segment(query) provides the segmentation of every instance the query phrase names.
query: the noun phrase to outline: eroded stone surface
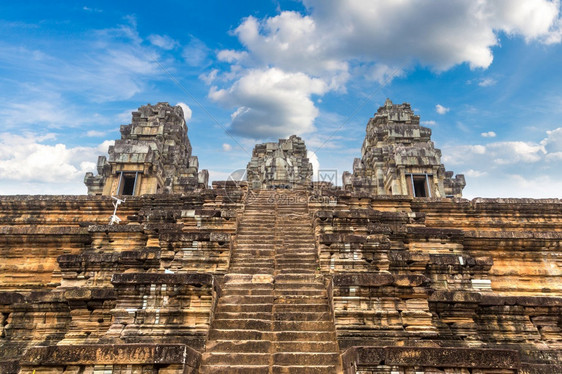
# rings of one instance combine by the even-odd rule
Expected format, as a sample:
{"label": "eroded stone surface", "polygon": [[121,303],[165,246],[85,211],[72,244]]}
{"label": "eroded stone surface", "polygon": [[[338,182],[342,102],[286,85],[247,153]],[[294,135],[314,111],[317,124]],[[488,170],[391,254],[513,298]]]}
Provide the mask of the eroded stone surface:
{"label": "eroded stone surface", "polygon": [[199,165],[197,157],[192,155],[192,148],[187,133],[187,128],[181,107],[177,106],[173,107],[166,103],[159,103],[153,106],[149,104],[140,107],[137,111],[132,113],[132,124],[121,126],[121,139],[116,140],[114,145],[109,147],[109,160],[104,155],[98,158],[97,168],[98,176],[87,172],[84,181],[87,187],[89,195],[138,195],[160,193],[181,193],[200,188],[206,188],[208,183],[208,170],[199,170]]}
{"label": "eroded stone surface", "polygon": [[299,137],[294,135],[287,139],[280,139],[278,143],[273,142],[256,145],[253,151],[251,160],[248,164],[246,171],[247,177],[250,187],[255,189],[270,188],[307,188],[311,186],[313,170],[307,155],[307,150],[304,141]]}
{"label": "eroded stone surface", "polygon": [[415,115],[408,103],[394,104],[388,98],[385,103],[369,121],[367,125],[366,135],[362,148],[362,159],[356,158],[353,164],[353,174],[346,172],[343,176],[343,183],[346,189],[369,192],[378,195],[406,195],[420,197],[461,197],[463,189],[466,183],[463,175],[458,175],[453,178],[453,172],[447,171],[441,161],[441,151],[435,148],[431,138],[431,130],[420,125],[420,117]]}

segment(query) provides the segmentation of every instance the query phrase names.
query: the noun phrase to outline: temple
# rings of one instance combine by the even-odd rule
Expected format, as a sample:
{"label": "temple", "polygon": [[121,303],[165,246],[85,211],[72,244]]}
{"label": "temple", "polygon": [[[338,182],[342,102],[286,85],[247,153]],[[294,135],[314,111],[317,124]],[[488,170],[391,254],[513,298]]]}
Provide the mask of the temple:
{"label": "temple", "polygon": [[248,164],[246,171],[247,179],[253,189],[290,188],[309,188],[312,184],[313,168],[307,157],[307,150],[304,141],[299,137],[294,135],[287,139],[280,139],[277,144],[273,142],[256,145],[252,154],[252,158]]}
{"label": "temple", "polygon": [[464,175],[458,175],[453,179],[453,172],[447,171],[441,161],[441,151],[435,148],[431,138],[431,132],[429,128],[420,126],[420,117],[415,115],[408,103],[398,105],[387,99],[367,125],[366,135],[362,148],[362,159],[356,158],[353,163],[353,174],[346,172],[343,176],[343,184],[345,188],[360,191],[364,191],[378,195],[407,195],[417,197],[462,197],[462,190],[466,185]]}
{"label": "temple", "polygon": [[154,106],[150,105],[141,106],[137,111],[132,113],[132,124],[120,126],[121,139],[115,141],[115,145],[109,147],[109,161],[104,155],[98,158],[97,166],[98,176],[88,172],[84,179],[89,195],[136,195],[170,193],[181,193],[200,188],[206,188],[208,184],[208,174],[207,170],[198,171],[199,166],[197,157],[192,155],[192,148],[187,133],[187,128],[182,108],[178,106],[173,107],[166,103],[159,103]]}
{"label": "temple", "polygon": [[241,373],[450,374],[557,374],[562,372],[562,201],[558,199],[460,199],[465,178],[446,172],[430,139],[430,130],[420,126],[408,104],[395,105],[388,100],[369,122],[361,159],[355,162],[353,174],[346,173],[344,189],[311,181],[312,171],[303,140],[295,136],[275,142],[257,145],[249,162],[246,181],[214,181],[208,189],[206,171],[198,171],[197,159],[193,157],[181,108],[162,103],[144,106],[134,113],[132,123],[121,128],[122,137],[109,151],[109,159],[100,158],[98,175],[86,174],[87,196],[0,196],[0,374],[195,374]]}

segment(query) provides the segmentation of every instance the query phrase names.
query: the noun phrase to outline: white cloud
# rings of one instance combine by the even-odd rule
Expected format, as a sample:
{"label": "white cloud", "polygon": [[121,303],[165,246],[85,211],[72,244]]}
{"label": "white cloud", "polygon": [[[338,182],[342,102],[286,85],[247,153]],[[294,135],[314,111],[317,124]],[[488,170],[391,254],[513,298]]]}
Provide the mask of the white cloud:
{"label": "white cloud", "polygon": [[83,10],[88,12],[99,13],[103,12],[103,10],[96,8],[92,8],[85,6],[83,6]]}
{"label": "white cloud", "polygon": [[228,152],[232,150],[232,146],[231,145],[227,143],[223,143],[222,146],[223,151]]}
{"label": "white cloud", "polygon": [[248,54],[248,53],[244,51],[226,50],[222,50],[217,53],[217,59],[220,61],[224,61],[230,63],[237,62],[246,58],[247,58]]}
{"label": "white cloud", "polygon": [[[105,142],[97,147],[68,147],[63,144],[46,144],[45,142],[54,140],[54,135],[50,134],[41,136],[33,134],[16,135],[8,133],[0,133],[0,178],[3,188],[8,188],[9,183],[15,184],[19,183],[52,184],[73,183],[80,185],[86,171],[94,171],[97,157],[101,147],[105,148],[104,154],[110,142]],[[10,192],[0,191],[0,194]],[[82,194],[86,192],[84,188]]]}
{"label": "white cloud", "polygon": [[427,126],[431,126],[433,127],[437,125],[436,121],[432,120],[424,120],[426,121],[421,121],[421,124]]}
{"label": "white cloud", "polygon": [[334,73],[347,69],[347,63],[352,60],[396,66],[416,61],[443,71],[465,61],[472,67],[488,68],[493,58],[491,48],[499,44],[497,33],[504,32],[510,35],[521,36],[527,41],[554,42],[559,32],[559,3],[545,0],[530,1],[522,0],[479,1],[463,0],[452,2],[445,0],[426,2],[415,0],[405,0],[397,2],[376,2],[369,0],[303,0],[309,14],[286,11],[276,16],[259,20],[250,15],[234,32],[256,61],[277,66],[285,70],[316,74],[320,71],[330,71]]}
{"label": "white cloud", "polygon": [[183,48],[182,56],[187,64],[194,67],[201,67],[206,64],[207,56],[208,58],[209,51],[208,47],[200,40],[196,38],[192,38],[190,42]]}
{"label": "white cloud", "polygon": [[532,163],[541,160],[545,153],[544,148],[540,145],[529,142],[515,141],[510,142],[499,142],[486,145],[487,153],[494,162],[500,165],[522,163]]}
{"label": "white cloud", "polygon": [[375,81],[384,86],[390,83],[394,78],[399,77],[404,75],[405,73],[401,68],[397,67],[392,67],[381,63],[377,63],[373,65],[375,66],[370,67],[370,71],[367,75],[368,78]]}
{"label": "white cloud", "polygon": [[461,173],[468,177],[472,177],[476,178],[484,176],[486,176],[488,173],[484,171],[474,170],[475,169],[470,169]]}
{"label": "white cloud", "polygon": [[441,115],[445,114],[450,111],[450,108],[445,107],[439,104],[438,103],[435,107],[436,112]]}
{"label": "white cloud", "polygon": [[[472,183],[471,179],[467,179],[467,185],[463,192],[463,196],[467,198],[486,197],[539,198],[562,198],[562,181],[550,175],[535,174],[531,175],[523,175],[516,173],[504,173],[498,175],[497,173],[480,177],[477,182]],[[504,187],[509,185],[509,189]]]}
{"label": "white cloud", "polygon": [[166,35],[165,35],[152,34],[147,37],[151,44],[156,46],[165,50],[170,50],[174,48],[178,45],[178,42]]}
{"label": "white cloud", "polygon": [[[275,16],[261,19],[249,15],[233,32],[244,46],[243,50],[222,50],[217,53],[218,60],[231,63],[230,70],[201,76],[208,84],[215,83],[220,74],[220,81],[233,85],[221,90],[211,88],[210,97],[218,91],[222,93],[221,101],[229,101],[226,95],[236,95],[230,101],[235,101],[237,109],[233,115],[233,129],[240,135],[256,137],[279,135],[278,126],[262,126],[257,135],[237,130],[241,127],[234,121],[251,118],[255,124],[268,116],[262,110],[272,106],[249,97],[242,98],[235,86],[256,70],[279,69],[288,80],[294,74],[305,74],[309,80],[322,80],[326,87],[320,95],[333,90],[344,92],[352,74],[386,85],[396,76],[404,75],[408,68],[418,64],[442,71],[466,62],[471,68],[487,68],[493,61],[492,48],[499,45],[499,33],[505,33],[531,41],[551,43],[560,38],[560,24],[558,3],[545,0],[528,1],[524,0],[462,0],[456,1],[442,0],[423,2],[416,0],[388,1],[354,0],[302,0],[306,8],[305,14],[287,10]],[[317,116],[310,111],[314,106],[308,105],[308,113],[304,128],[309,127],[309,119]],[[311,100],[305,89],[297,95],[307,103]],[[496,83],[492,78],[480,80],[480,85],[487,86]],[[447,113],[448,109],[440,105],[436,108],[439,114]]]}
{"label": "white cloud", "polygon": [[320,166],[318,158],[315,152],[313,151],[308,150],[307,153],[307,157],[312,165],[313,169],[313,180],[317,180],[318,178],[318,173]]}
{"label": "white cloud", "polygon": [[184,116],[185,121],[188,122],[189,122],[192,117],[192,111],[190,107],[186,104],[182,102],[180,102],[175,105],[179,105],[182,108]]}
{"label": "white cloud", "polygon": [[219,72],[219,70],[217,69],[213,69],[207,74],[201,74],[199,75],[199,79],[201,79],[203,81],[208,85],[212,84],[215,80],[216,79]]}
{"label": "white cloud", "polygon": [[483,78],[485,79],[481,79],[478,83],[478,85],[482,87],[486,87],[494,85],[498,82],[497,81],[491,78]]}
{"label": "white cloud", "polygon": [[208,97],[229,107],[236,107],[235,111],[231,116],[231,121],[230,131],[234,134],[252,138],[285,137],[293,134],[300,135],[314,130],[314,120],[318,115],[318,110],[309,96],[315,94],[319,95],[326,92],[328,88],[322,80],[312,78],[302,73],[288,73],[275,68],[263,70],[249,70],[228,89],[219,89],[212,87]]}
{"label": "white cloud", "polygon": [[106,133],[106,131],[90,130],[88,132],[87,130],[86,136],[91,137],[100,137],[105,135]]}
{"label": "white cloud", "polygon": [[[54,45],[46,49],[32,49],[1,41],[0,46],[4,52],[0,58],[0,63],[17,71],[25,71],[25,75],[18,83],[16,93],[22,98],[19,103],[30,102],[30,98],[37,97],[36,101],[44,100],[40,92],[54,96],[58,95],[63,97],[67,94],[72,96],[73,101],[82,98],[90,102],[104,102],[128,99],[144,90],[152,79],[159,79],[164,75],[157,62],[161,56],[153,47],[145,46],[136,29],[134,19],[130,19],[128,23],[113,28],[91,31],[87,37],[77,40],[70,40],[64,45]],[[62,58],[57,54],[58,50],[64,48],[64,56],[73,56]]]}
{"label": "white cloud", "polygon": [[115,140],[106,140],[96,147],[96,152],[98,153],[105,154],[103,155],[108,154],[109,145],[110,146],[111,146],[115,144]]}
{"label": "white cloud", "polygon": [[487,131],[489,132],[484,132],[480,134],[483,137],[487,137],[485,138],[489,137],[491,138],[496,137],[496,133],[493,131]]}
{"label": "white cloud", "polygon": [[545,147],[546,152],[553,153],[558,152],[562,152],[562,127],[558,128],[547,132],[547,137],[541,141],[541,145]]}

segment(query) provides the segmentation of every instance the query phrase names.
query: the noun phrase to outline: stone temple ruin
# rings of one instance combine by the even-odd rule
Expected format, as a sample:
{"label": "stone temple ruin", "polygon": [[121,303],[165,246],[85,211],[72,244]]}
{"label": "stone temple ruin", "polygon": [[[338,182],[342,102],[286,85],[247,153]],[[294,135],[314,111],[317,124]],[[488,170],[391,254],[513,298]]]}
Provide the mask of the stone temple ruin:
{"label": "stone temple ruin", "polygon": [[415,115],[408,103],[397,105],[387,99],[385,103],[369,121],[367,125],[366,135],[362,148],[362,158],[353,160],[353,174],[345,173],[343,177],[343,183],[346,188],[360,191],[364,191],[379,195],[407,195],[417,197],[462,197],[462,190],[466,185],[464,175],[458,175],[453,179],[453,172],[446,171],[441,161],[441,150],[435,149],[431,139],[431,129],[420,126],[420,117]]}
{"label": "stone temple ruin", "polygon": [[98,176],[87,172],[84,181],[88,189],[88,195],[136,195],[170,193],[182,193],[199,188],[205,188],[208,184],[208,174],[207,170],[198,171],[198,158],[192,155],[192,148],[187,133],[187,128],[181,106],[172,107],[167,103],[159,103],[154,106],[149,104],[141,107],[132,114],[132,124],[121,126],[121,139],[115,141],[115,145],[109,147],[109,161],[104,155],[98,158],[97,168]]}
{"label": "stone temple ruin", "polygon": [[268,188],[307,188],[311,186],[313,173],[312,165],[307,157],[307,150],[304,141],[299,137],[294,135],[287,139],[280,139],[278,143],[273,142],[256,145],[253,151],[252,158],[248,164],[246,171],[247,179],[251,187],[255,189]]}
{"label": "stone temple ruin", "polygon": [[[393,105],[388,101],[369,123],[362,154],[343,189],[310,184],[310,170],[303,141],[297,137],[257,146],[248,168],[249,182],[216,181],[208,189],[204,172],[200,179],[180,110],[164,104],[141,107],[109,153],[109,160],[99,159],[99,176],[86,175],[89,196],[0,196],[0,372],[32,374],[181,373],[543,374],[562,373],[562,201],[558,199],[478,199],[446,198],[460,195],[465,180],[445,172],[428,134],[407,104]],[[107,195],[129,196],[117,209],[122,221],[109,225],[114,199]],[[289,169],[300,183],[287,183]],[[135,175],[133,187],[124,179]]]}

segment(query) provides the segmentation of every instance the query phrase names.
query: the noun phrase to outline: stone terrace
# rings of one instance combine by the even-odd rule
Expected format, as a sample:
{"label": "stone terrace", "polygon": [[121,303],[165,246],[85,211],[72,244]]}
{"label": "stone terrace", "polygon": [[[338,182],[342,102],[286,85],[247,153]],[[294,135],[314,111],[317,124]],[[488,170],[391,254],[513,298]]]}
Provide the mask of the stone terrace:
{"label": "stone terrace", "polygon": [[119,208],[120,225],[107,225],[113,212],[111,197],[21,196],[0,198],[0,373],[193,373],[197,372],[338,373],[562,373],[562,285],[561,276],[562,206],[561,200],[501,199],[437,199],[400,196],[370,196],[363,193],[333,190],[307,191],[248,191],[245,184],[217,183],[211,189],[178,195],[150,195],[129,198]]}

